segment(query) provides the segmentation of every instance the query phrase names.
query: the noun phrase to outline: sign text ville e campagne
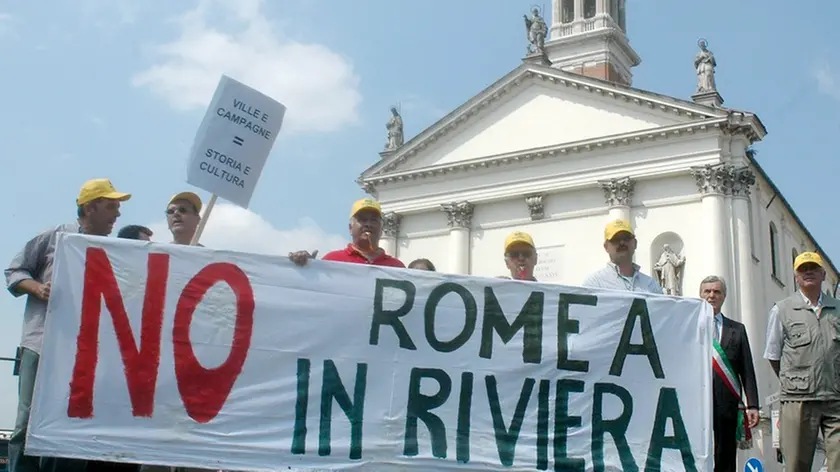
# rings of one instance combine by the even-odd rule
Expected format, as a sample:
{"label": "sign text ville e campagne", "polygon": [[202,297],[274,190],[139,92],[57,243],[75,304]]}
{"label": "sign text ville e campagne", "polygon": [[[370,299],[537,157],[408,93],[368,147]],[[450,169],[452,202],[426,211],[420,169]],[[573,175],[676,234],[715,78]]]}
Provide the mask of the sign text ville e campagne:
{"label": "sign text ville e campagne", "polygon": [[187,182],[240,206],[247,208],[266,161],[282,125],[286,110],[285,106],[260,92],[223,75],[196,135],[187,165]]}

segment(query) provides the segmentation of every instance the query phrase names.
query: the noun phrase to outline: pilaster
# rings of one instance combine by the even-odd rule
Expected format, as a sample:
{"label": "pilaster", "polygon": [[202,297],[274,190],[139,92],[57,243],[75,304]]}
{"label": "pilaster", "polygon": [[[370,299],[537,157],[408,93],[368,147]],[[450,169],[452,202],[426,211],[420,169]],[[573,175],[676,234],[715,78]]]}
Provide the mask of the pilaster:
{"label": "pilaster", "polygon": [[735,170],[732,188],[732,196],[741,198],[749,201],[751,192],[751,188],[756,182],[756,176],[749,168],[746,167]]}
{"label": "pilaster", "polygon": [[461,201],[441,205],[441,210],[446,213],[448,226],[450,227],[450,273],[468,275],[469,271],[470,237],[470,231],[475,205],[466,201]]}
{"label": "pilaster", "polygon": [[[727,224],[726,209],[726,196],[732,194],[735,178],[735,167],[727,164],[716,164],[695,167],[691,167],[691,173],[695,177],[698,190],[702,195],[702,223],[705,228],[705,234],[704,243],[708,246],[704,253],[708,254],[702,261],[705,267],[705,272],[702,276],[715,275],[722,277],[726,280],[732,280],[727,240],[731,238],[731,225]],[[723,310],[727,313],[732,313],[733,301],[728,298],[724,303]]]}
{"label": "pilaster", "polygon": [[[745,326],[750,342],[751,353],[754,359],[761,359],[765,348],[766,328],[766,313],[757,301],[763,295],[759,288],[760,282],[756,281],[755,267],[752,256],[752,229],[750,225],[750,200],[751,188],[756,182],[756,176],[748,167],[735,169],[735,175],[732,196],[733,217],[736,236],[736,275],[729,292],[738,296],[738,313],[731,313],[731,317],[741,321]],[[759,387],[759,391],[772,391],[775,389],[767,382],[776,378],[765,363],[756,363],[756,370],[763,373],[757,377],[761,383]]]}
{"label": "pilaster", "polygon": [[528,208],[530,217],[532,221],[536,221],[541,220],[545,217],[543,199],[543,194],[534,194],[525,196],[525,202]]}
{"label": "pilaster", "polygon": [[619,178],[601,181],[598,182],[604,192],[605,202],[609,209],[610,220],[618,219],[630,221],[630,211],[632,204],[632,199],[635,188],[635,181],[628,176],[623,178]]}
{"label": "pilaster", "polygon": [[382,236],[380,244],[387,254],[397,257],[397,241],[400,229],[401,219],[401,215],[393,212],[389,212],[382,215]]}

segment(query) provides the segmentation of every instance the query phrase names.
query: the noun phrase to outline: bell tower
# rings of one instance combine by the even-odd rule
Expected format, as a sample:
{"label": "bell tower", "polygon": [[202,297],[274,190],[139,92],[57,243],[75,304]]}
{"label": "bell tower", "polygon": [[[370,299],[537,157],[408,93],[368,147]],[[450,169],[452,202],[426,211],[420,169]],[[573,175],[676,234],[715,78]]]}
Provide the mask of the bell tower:
{"label": "bell tower", "polygon": [[549,40],[545,44],[545,53],[553,67],[591,77],[626,85],[632,85],[632,74],[631,69],[641,63],[641,59],[629,43],[626,32],[625,0],[552,0],[552,15]]}

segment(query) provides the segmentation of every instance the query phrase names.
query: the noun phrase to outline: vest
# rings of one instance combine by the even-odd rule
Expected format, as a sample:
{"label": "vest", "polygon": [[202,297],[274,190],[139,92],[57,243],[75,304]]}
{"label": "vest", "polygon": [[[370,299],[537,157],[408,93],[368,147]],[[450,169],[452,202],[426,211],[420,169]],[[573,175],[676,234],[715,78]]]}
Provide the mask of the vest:
{"label": "vest", "polygon": [[780,362],[780,401],[811,401],[840,400],[840,310],[840,301],[823,294],[823,307],[819,318],[809,309],[801,293],[795,293],[791,296],[777,303],[778,313],[783,330],[783,347]]}

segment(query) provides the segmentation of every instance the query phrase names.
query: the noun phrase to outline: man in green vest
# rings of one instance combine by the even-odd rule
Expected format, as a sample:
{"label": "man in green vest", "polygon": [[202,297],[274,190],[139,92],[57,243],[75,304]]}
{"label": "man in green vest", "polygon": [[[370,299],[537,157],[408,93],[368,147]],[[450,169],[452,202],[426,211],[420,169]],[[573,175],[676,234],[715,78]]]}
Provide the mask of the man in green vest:
{"label": "man in green vest", "polygon": [[814,252],[805,252],[796,257],[794,264],[795,280],[799,290],[791,296],[776,303],[769,313],[765,358],[769,360],[780,381],[780,439],[787,472],[810,472],[820,430],[825,438],[825,453],[829,471],[840,471],[840,302],[821,291],[825,276],[825,264],[820,255]]}

